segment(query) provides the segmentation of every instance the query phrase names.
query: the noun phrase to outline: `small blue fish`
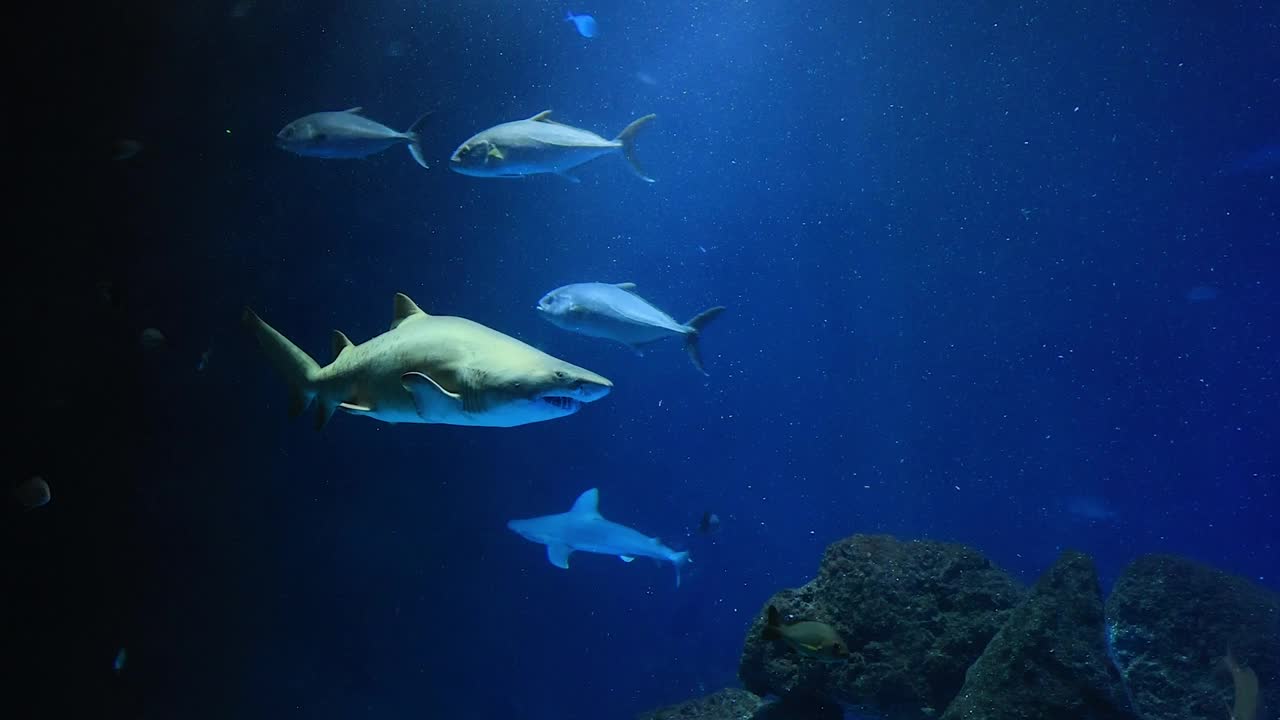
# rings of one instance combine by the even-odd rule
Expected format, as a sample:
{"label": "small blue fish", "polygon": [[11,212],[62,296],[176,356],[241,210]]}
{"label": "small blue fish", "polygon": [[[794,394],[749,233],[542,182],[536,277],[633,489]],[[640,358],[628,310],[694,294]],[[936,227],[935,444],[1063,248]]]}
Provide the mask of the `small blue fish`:
{"label": "small blue fish", "polygon": [[589,15],[574,15],[570,10],[567,14],[566,20],[574,23],[580,35],[586,38],[594,38],[597,34],[597,24],[595,19]]}

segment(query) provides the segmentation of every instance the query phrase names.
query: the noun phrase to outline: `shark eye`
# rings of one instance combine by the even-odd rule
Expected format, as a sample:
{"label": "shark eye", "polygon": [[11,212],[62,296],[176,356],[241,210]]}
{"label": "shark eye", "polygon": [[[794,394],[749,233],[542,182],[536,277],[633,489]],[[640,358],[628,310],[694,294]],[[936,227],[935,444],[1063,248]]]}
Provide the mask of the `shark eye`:
{"label": "shark eye", "polygon": [[567,377],[567,374],[563,371],[557,370],[554,374],[556,380],[564,381]]}

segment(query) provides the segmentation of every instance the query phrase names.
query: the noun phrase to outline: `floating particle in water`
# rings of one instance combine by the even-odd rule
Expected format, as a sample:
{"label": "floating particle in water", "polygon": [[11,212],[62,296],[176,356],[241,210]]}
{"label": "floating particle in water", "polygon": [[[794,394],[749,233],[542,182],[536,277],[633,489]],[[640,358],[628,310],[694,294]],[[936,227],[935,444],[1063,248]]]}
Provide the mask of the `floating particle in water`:
{"label": "floating particle in water", "polygon": [[1216,299],[1220,292],[1214,287],[1206,285],[1199,285],[1190,289],[1186,295],[1186,299],[1190,302],[1195,303],[1211,301]]}
{"label": "floating particle in water", "polygon": [[45,505],[51,500],[51,491],[47,482],[40,476],[33,476],[15,487],[13,492],[15,500],[26,509],[34,509]]}
{"label": "floating particle in water", "polygon": [[1118,519],[1118,513],[1107,504],[1105,500],[1091,496],[1077,496],[1069,499],[1067,503],[1067,509],[1069,513],[1079,519],[1093,523],[1110,522]]}
{"label": "floating particle in water", "polygon": [[635,74],[636,79],[645,85],[654,86],[658,86],[658,81],[655,76],[645,71],[637,71]]}

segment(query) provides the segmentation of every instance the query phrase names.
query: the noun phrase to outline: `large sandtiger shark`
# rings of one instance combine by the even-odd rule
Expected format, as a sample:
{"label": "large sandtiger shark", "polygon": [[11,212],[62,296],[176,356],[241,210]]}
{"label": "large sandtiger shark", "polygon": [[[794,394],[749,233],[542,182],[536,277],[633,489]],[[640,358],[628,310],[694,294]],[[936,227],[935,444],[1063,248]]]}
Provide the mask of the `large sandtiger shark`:
{"label": "large sandtiger shark", "polygon": [[690,561],[689,553],[677,551],[663,545],[657,538],[649,537],[633,529],[610,521],[602,517],[598,510],[599,492],[594,488],[581,494],[567,513],[508,521],[508,528],[533,542],[546,545],[549,563],[566,570],[570,554],[575,551],[614,555],[629,563],[637,557],[648,557],[673,563],[676,574],[676,587],[680,586],[680,567]]}
{"label": "large sandtiger shark", "polygon": [[398,293],[394,299],[394,317],[390,330],[356,346],[341,331],[333,331],[334,361],[323,367],[246,307],[242,319],[291,388],[290,415],[297,416],[314,403],[316,429],[323,428],[336,409],[392,423],[434,423],[475,426],[510,427],[571,415],[584,404],[608,395],[613,384],[602,376],[549,355],[507,335],[464,318],[426,315],[408,296]]}

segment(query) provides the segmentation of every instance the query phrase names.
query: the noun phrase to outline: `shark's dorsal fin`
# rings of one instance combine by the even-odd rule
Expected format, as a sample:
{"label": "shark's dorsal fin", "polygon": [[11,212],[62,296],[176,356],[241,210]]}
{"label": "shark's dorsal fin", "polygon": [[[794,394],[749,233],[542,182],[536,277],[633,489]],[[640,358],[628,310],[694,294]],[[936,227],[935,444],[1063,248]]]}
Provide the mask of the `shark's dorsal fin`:
{"label": "shark's dorsal fin", "polygon": [[332,338],[333,354],[334,361],[347,349],[353,347],[353,344],[345,334],[338,330],[334,330]]}
{"label": "shark's dorsal fin", "polygon": [[599,516],[598,506],[599,498],[599,494],[598,489],[593,488],[580,495],[571,508],[570,513],[582,515]]}
{"label": "shark's dorsal fin", "polygon": [[549,119],[552,112],[552,110],[548,109],[536,114],[529,119],[529,121],[538,122],[554,122]]}
{"label": "shark's dorsal fin", "polygon": [[394,300],[392,330],[396,329],[405,321],[422,317],[428,317],[428,315],[424,312],[406,295],[402,293],[396,293]]}
{"label": "shark's dorsal fin", "polygon": [[637,287],[635,283],[631,282],[624,282],[622,283],[617,283],[615,286],[620,289],[627,291],[634,291]]}
{"label": "shark's dorsal fin", "polygon": [[362,114],[363,109],[360,105],[355,107],[349,108],[341,112],[355,114]]}

